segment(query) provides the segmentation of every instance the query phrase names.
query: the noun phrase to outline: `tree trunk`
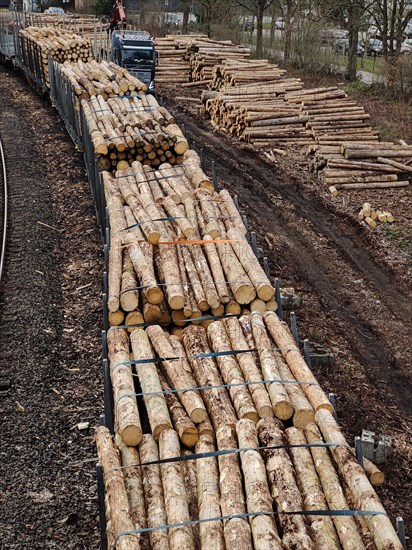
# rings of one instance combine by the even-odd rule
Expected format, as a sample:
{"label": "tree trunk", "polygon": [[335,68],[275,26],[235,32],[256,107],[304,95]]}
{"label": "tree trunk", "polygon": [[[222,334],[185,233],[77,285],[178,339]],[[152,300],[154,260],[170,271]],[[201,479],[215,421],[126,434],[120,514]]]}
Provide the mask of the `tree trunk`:
{"label": "tree trunk", "polygon": [[182,29],[182,33],[183,35],[187,34],[188,30],[189,19],[190,13],[191,0],[184,0],[183,3],[183,14]]}
{"label": "tree trunk", "polygon": [[[199,511],[199,519],[207,519],[221,516],[219,488],[219,478],[217,460],[214,456],[196,460],[197,476],[198,501]],[[200,531],[200,547],[205,549],[224,550],[223,526],[221,521],[200,523],[199,527]],[[216,451],[211,439],[204,438],[199,440],[196,446],[196,454],[211,452]]]}
{"label": "tree trunk", "polygon": [[[276,360],[271,349],[271,344],[264,325],[262,316],[256,313],[251,315],[251,322],[256,348],[258,351],[263,378],[266,380],[277,380],[281,379]],[[274,412],[276,417],[283,420],[290,418],[293,414],[293,408],[288,395],[282,383],[278,382],[273,382],[268,385],[268,391],[272,404]]]}
{"label": "tree trunk", "polygon": [[[116,436],[116,442],[121,455],[126,490],[128,495],[130,515],[136,530],[147,528],[147,523],[141,466],[139,465],[141,461],[137,447],[130,447],[124,444],[119,436]],[[140,547],[140,550],[150,550],[149,532],[138,534]]]}
{"label": "tree trunk", "polygon": [[263,20],[265,4],[265,0],[257,0],[257,23],[256,46],[256,56],[260,59],[263,55]]}
{"label": "tree trunk", "polygon": [[175,393],[167,393],[167,391],[171,389],[163,375],[159,371],[159,377],[162,390],[166,392],[164,395],[169,411],[175,431],[178,433],[180,439],[185,446],[190,448],[195,446],[199,439],[199,435],[198,430],[188,416],[177,398]]}
{"label": "tree trunk", "polygon": [[277,11],[275,2],[273,2],[271,8],[271,20],[270,37],[269,48],[272,50],[274,46],[275,37],[276,29],[276,13]]}
{"label": "tree trunk", "polygon": [[[167,518],[168,524],[182,523],[190,521],[188,501],[180,462],[173,462],[171,463],[164,463],[160,466]],[[192,527],[189,525],[184,527],[179,527],[169,528],[169,544],[170,550],[195,550]],[[166,429],[160,434],[159,441],[159,454],[161,460],[176,457],[180,457],[180,448],[178,434],[173,430]]]}
{"label": "tree trunk", "polygon": [[126,445],[137,445],[141,440],[142,436],[142,432],[139,413],[136,398],[133,394],[135,393],[133,377],[130,365],[118,365],[130,361],[129,346],[129,337],[128,332],[124,329],[111,328],[107,334],[111,380],[113,389],[115,418],[117,431]]}
{"label": "tree trunk", "polygon": [[[219,470],[220,502],[222,516],[238,514],[242,514],[246,512],[242,479],[238,455],[234,452],[233,454],[221,455],[218,458]],[[224,533],[226,548],[233,550],[252,550],[251,530],[248,521],[242,518],[233,518],[224,522]],[[230,427],[224,426],[216,431],[217,446],[219,450],[237,449],[237,442]]]}
{"label": "tree trunk", "polygon": [[[196,381],[187,362],[186,355],[182,346],[171,337],[170,340],[159,325],[147,327],[146,332],[158,356],[165,358],[162,364],[172,384],[174,389],[183,390],[196,386]],[[195,423],[203,422],[207,415],[206,409],[200,396],[198,391],[187,391],[176,394],[190,418]],[[179,360],[167,360],[167,358],[172,358],[179,357]]]}
{"label": "tree trunk", "polygon": [[[273,417],[273,410],[268,393],[264,384],[251,384],[249,388],[253,401],[260,418]],[[225,325],[230,341],[231,346],[233,350],[247,350],[248,346],[247,342],[243,334],[241,326],[237,318],[230,318],[225,320]],[[243,353],[236,356],[244,377],[247,382],[258,382],[262,381],[262,377],[256,364],[254,357],[252,353]]]}
{"label": "tree trunk", "polygon": [[[246,496],[247,512],[272,512],[272,498],[269,490],[264,461],[258,451],[250,450],[240,453]],[[255,550],[281,550],[283,546],[279,537],[273,515],[257,515],[249,518],[254,546]],[[236,423],[236,431],[238,436],[239,448],[256,448],[259,446],[256,428],[253,422],[244,418]]]}
{"label": "tree trunk", "polygon": [[357,1],[350,1],[348,4],[348,29],[349,49],[347,71],[347,79],[351,81],[356,80],[357,76],[357,53],[358,43],[359,21],[359,9]]}
{"label": "tree trunk", "polygon": [[[256,423],[259,418],[247,386],[241,385],[228,388],[228,392],[230,396],[236,412],[239,419],[244,418],[248,418],[252,420]],[[215,358],[225,384],[244,384],[244,378],[235,356],[229,355],[222,355]],[[223,322],[217,321],[210,324],[207,329],[208,340],[214,352],[228,352],[232,351],[228,337]]]}
{"label": "tree trunk", "polygon": [[302,385],[302,388],[306,396],[315,410],[322,409],[326,409],[333,413],[333,408],[328,398],[321,388],[301,355],[298,347],[287,325],[282,321],[278,317],[275,312],[267,312],[264,315],[264,320],[269,332],[276,344],[281,350],[282,354],[286,361],[290,370],[297,381],[311,383]]}
{"label": "tree trunk", "polygon": [[[296,548],[296,550],[315,550],[308,532],[304,516],[281,514],[287,512],[304,509],[301,494],[295,480],[295,473],[286,448],[280,448],[263,451],[271,494],[276,504],[276,509],[279,513],[279,520],[283,534],[282,541],[286,548]],[[259,422],[257,427],[260,445],[265,447],[274,446],[281,446],[285,444],[283,425],[277,420],[268,418]]]}
{"label": "tree trunk", "polygon": [[[109,431],[106,427],[100,426],[96,428],[95,435],[97,449],[99,460],[102,465],[107,504],[106,509],[109,515],[108,520],[114,537],[117,537],[121,532],[133,531],[135,527],[130,517],[130,513],[128,499],[118,451],[113,442]],[[140,548],[138,535],[121,536],[116,542],[116,548],[119,550],[137,550]]]}
{"label": "tree trunk", "polygon": [[[304,504],[304,509],[309,511],[314,510],[324,510],[328,509],[327,504],[309,449],[304,447],[290,447],[289,451],[293,464],[297,480]],[[308,516],[312,528],[313,536],[317,548],[327,548],[331,550],[339,550],[341,547],[331,517],[325,516]],[[294,427],[289,428],[285,431],[287,442],[291,445],[298,445],[307,443],[302,431]]]}
{"label": "tree trunk", "polygon": [[[230,299],[227,287],[223,270],[220,259],[214,243],[204,244],[203,246],[209,263],[210,269],[212,273],[216,289],[220,300],[223,305],[229,303]],[[207,241],[212,239],[211,235],[203,234],[203,240]]]}
{"label": "tree trunk", "polygon": [[[153,395],[144,395],[143,399],[145,404],[153,437],[157,439],[162,431],[172,427],[172,425],[167,406],[161,387],[155,363],[141,363],[136,365],[136,369],[141,387],[143,393],[161,392]],[[154,355],[148,338],[144,330],[137,329],[130,335],[133,353],[135,360],[146,359],[152,359]]]}
{"label": "tree trunk", "polygon": [[[148,527],[155,527],[167,524],[167,520],[164,499],[160,470],[160,466],[157,464],[146,466],[142,466],[144,497],[144,503],[146,507]],[[158,447],[153,437],[149,434],[145,434],[139,446],[140,459],[141,463],[156,461],[159,459]],[[159,529],[150,532],[150,542],[152,547],[161,550],[169,550],[167,530]]]}
{"label": "tree trunk", "polygon": [[242,266],[249,277],[255,288],[259,299],[267,301],[273,298],[275,293],[274,289],[259,262],[252,249],[239,229],[229,229],[227,232],[227,237],[232,240],[238,242],[233,242],[232,247],[239,261],[241,262]]}
{"label": "tree trunk", "polygon": [[120,304],[123,310],[127,312],[130,312],[138,308],[139,300],[139,295],[137,289],[137,281],[135,272],[127,249],[123,251],[123,270],[121,283]]}
{"label": "tree trunk", "polygon": [[291,60],[292,36],[292,13],[293,0],[286,0],[284,22],[284,62],[288,64]]}
{"label": "tree trunk", "polygon": [[146,0],[140,0],[140,9],[139,24],[141,29],[143,29],[145,28],[146,20]]}
{"label": "tree trunk", "polygon": [[[343,492],[340,481],[332,461],[331,455],[327,448],[321,447],[311,447],[310,450],[323,490],[329,509],[350,509]],[[337,516],[332,518],[340,540],[344,550],[362,550],[364,547],[362,540],[357,530],[356,524],[353,517],[347,516]],[[308,443],[313,444],[322,444],[323,440],[318,428],[315,424],[308,424],[304,431]]]}
{"label": "tree trunk", "polygon": [[[197,488],[197,479],[196,464],[197,460],[192,459],[190,460],[185,460],[181,462],[181,466],[187,495],[188,495],[189,510],[191,521],[195,521],[199,519],[199,512]],[[195,548],[200,548],[199,529],[199,525],[195,523],[192,527],[195,544]],[[182,449],[182,456],[193,455],[192,450]]]}
{"label": "tree trunk", "polygon": [[[206,357],[195,359],[194,356],[211,352],[207,342],[206,333],[204,327],[192,326],[185,329],[183,333],[183,342],[191,366],[196,379],[199,386],[219,386],[223,383],[214,361],[212,357]],[[208,413],[212,421],[215,430],[224,425],[235,426],[237,420],[236,415],[225,388],[216,388],[208,390],[203,390],[202,393],[203,400],[206,405]]]}

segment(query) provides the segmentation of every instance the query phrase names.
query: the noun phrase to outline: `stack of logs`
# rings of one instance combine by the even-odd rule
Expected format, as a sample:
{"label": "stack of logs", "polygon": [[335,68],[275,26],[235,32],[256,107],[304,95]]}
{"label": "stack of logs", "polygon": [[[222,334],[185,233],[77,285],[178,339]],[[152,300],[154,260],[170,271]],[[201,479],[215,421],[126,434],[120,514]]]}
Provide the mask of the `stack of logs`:
{"label": "stack of logs", "polygon": [[110,223],[109,289],[108,296],[109,321],[111,325],[150,323],[174,324],[173,333],[179,333],[188,322],[208,324],[209,320],[203,320],[205,315],[240,314],[242,305],[257,311],[275,310],[274,290],[245,237],[246,229],[228,191],[214,192],[213,185],[201,169],[198,155],[189,149],[184,156],[184,164],[176,168],[165,162],[157,170],[134,161],[129,172],[116,172],[115,177],[104,171],[103,178]]}
{"label": "stack of logs", "polygon": [[254,84],[266,82],[267,86],[281,78],[287,71],[276,66],[270,63],[266,60],[254,60],[237,58],[235,59],[227,59],[221,64],[215,65],[212,70],[212,81],[209,86],[210,89],[217,90],[230,86],[239,86],[254,83]]}
{"label": "stack of logs", "polygon": [[393,223],[395,220],[394,216],[389,212],[378,209],[373,209],[369,203],[364,203],[361,209],[358,214],[358,219],[368,224],[372,229],[376,228],[378,222],[383,223]]}
{"label": "stack of logs", "polygon": [[[194,325],[184,329],[181,339],[170,335],[159,326],[134,330],[130,336],[124,329],[112,328],[108,334],[109,359],[115,406],[115,446],[107,428],[96,428],[96,441],[105,483],[108,544],[121,549],[203,549],[258,550],[291,548],[306,550],[380,548],[402,550],[402,546],[371,483],[334,419],[332,406],[308,368],[287,326],[272,311],[214,322],[206,328]],[[327,515],[328,510],[361,510],[372,515]],[[366,461],[365,468],[371,480],[381,477],[376,467]],[[141,412],[147,413],[149,429],[144,434],[140,417]],[[138,379],[139,395],[137,400],[133,376]],[[289,418],[289,428],[283,424]]]}
{"label": "stack of logs", "polygon": [[57,28],[41,27],[29,27],[20,30],[19,34],[24,64],[27,67],[48,87],[50,87],[48,68],[48,62],[49,56],[58,63],[62,63],[67,60],[74,62],[80,61],[85,62],[92,61],[90,40],[81,37],[69,31]]}
{"label": "stack of logs", "polygon": [[156,50],[159,54],[159,64],[156,70],[156,82],[161,84],[166,83],[187,83],[190,79],[190,73],[189,64],[185,57],[188,43],[198,38],[207,39],[207,35],[168,35],[163,38],[155,38],[155,44]]}
{"label": "stack of logs", "polygon": [[86,63],[79,61],[76,63],[71,63],[67,61],[61,66],[61,71],[69,80],[74,90],[76,95],[82,99],[87,99],[99,95],[105,100],[111,97],[135,94],[143,95],[147,88],[146,84],[137,79],[125,69],[112,62],[108,63],[104,61],[98,62],[93,60]]}
{"label": "stack of logs", "polygon": [[335,197],[340,190],[346,190],[400,188],[406,187],[410,184],[406,178],[412,171],[412,167],[407,163],[412,155],[412,146],[398,145],[392,142],[362,141],[346,141],[330,146],[320,146],[315,149],[311,166],[317,173],[319,179],[329,186],[329,190]]}
{"label": "stack of logs", "polygon": [[[102,95],[93,96],[88,100],[81,100],[82,109],[96,154],[99,170],[129,170],[134,161],[138,161],[148,166],[159,167],[162,163],[167,162],[172,165],[182,164],[184,153],[190,148],[180,128],[176,125],[173,117],[165,108],[161,107],[153,95],[141,95],[132,93],[132,97],[109,97],[106,101]],[[118,83],[120,89],[124,85],[133,86],[136,80],[124,71],[117,74],[123,75]],[[113,65],[109,64],[109,69],[114,70]]]}
{"label": "stack of logs", "polygon": [[187,45],[186,60],[188,58],[191,75],[191,80],[196,81],[211,82],[213,77],[213,72],[214,66],[230,59],[235,60],[250,58],[250,48],[241,46],[234,44],[230,41],[216,41],[208,39],[196,39]]}
{"label": "stack of logs", "polygon": [[298,79],[280,79],[276,82],[248,85],[227,87],[219,92],[205,91],[201,94],[205,109],[211,117],[212,124],[221,128],[237,136],[241,139],[258,146],[279,145],[309,145],[313,140],[311,133],[306,127],[309,118],[302,114],[297,106],[290,104],[284,100],[284,95],[292,90],[300,89],[302,85]]}

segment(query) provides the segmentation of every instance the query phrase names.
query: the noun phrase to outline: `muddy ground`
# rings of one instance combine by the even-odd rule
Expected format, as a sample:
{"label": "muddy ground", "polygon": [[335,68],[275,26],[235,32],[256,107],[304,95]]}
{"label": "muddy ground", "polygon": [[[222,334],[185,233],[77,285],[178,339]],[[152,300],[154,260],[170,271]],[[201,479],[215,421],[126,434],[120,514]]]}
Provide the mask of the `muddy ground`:
{"label": "muddy ground", "polygon": [[[396,245],[358,222],[355,217],[353,203],[366,201],[365,196],[346,197],[346,203],[333,202],[309,173],[295,162],[303,157],[297,149],[276,166],[269,164],[249,146],[241,143],[220,131],[213,131],[206,117],[197,113],[193,104],[163,100],[191,139],[195,140],[198,153],[202,148],[206,169],[215,159],[221,184],[239,197],[242,213],[247,215],[251,228],[256,231],[260,247],[268,257],[273,276],[280,277],[283,286],[293,286],[302,299],[301,307],[296,310],[300,339],[308,338],[313,349],[330,350],[332,354],[330,361],[313,369],[324,389],[335,394],[339,420],[350,441],[364,429],[386,434],[393,438],[392,455],[384,468],[387,482],[378,492],[392,518],[402,514],[409,528],[412,520],[412,399],[412,369],[410,360],[412,347],[411,257],[408,250],[399,250]],[[387,200],[399,205],[398,212],[406,228],[411,228],[411,193],[409,189],[396,195],[391,192],[385,195]],[[169,87],[162,87],[162,98],[186,95]]]}
{"label": "muddy ground", "polygon": [[[58,116],[47,101],[40,99],[20,77],[0,66],[0,136],[4,144],[9,181],[10,217],[6,270],[0,298],[0,379],[4,388],[10,382],[8,392],[0,397],[0,547],[9,550],[42,549],[97,549],[97,506],[93,430],[102,408],[102,390],[100,333],[102,314],[100,298],[101,292],[102,255],[92,202],[81,155],[77,153]],[[80,431],[76,425],[89,421],[90,427]]]}

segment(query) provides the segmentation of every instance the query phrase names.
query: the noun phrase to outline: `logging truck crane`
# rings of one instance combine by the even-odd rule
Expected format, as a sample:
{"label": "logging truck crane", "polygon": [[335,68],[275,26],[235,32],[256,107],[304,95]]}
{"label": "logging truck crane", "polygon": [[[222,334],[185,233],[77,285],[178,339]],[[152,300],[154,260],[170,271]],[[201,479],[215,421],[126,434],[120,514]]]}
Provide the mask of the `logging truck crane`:
{"label": "logging truck crane", "polygon": [[[125,30],[126,24],[126,17],[123,5],[122,0],[117,0],[112,11],[110,30],[112,33],[112,41],[111,46],[112,56],[112,60],[120,66],[124,67],[132,74],[147,85],[147,93],[155,94],[155,68],[158,63],[158,52],[155,51],[154,43],[149,33],[145,31],[139,31]],[[121,21],[123,29],[118,29]]]}

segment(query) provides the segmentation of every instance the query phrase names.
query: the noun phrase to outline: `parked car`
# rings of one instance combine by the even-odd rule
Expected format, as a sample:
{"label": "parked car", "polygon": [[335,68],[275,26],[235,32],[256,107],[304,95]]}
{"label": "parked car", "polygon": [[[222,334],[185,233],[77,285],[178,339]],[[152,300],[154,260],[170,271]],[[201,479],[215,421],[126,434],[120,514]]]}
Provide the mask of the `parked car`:
{"label": "parked car", "polygon": [[[404,41],[400,46],[400,53],[403,54],[407,54],[411,53],[412,47],[412,46],[408,46]],[[397,42],[395,39],[393,42],[393,48],[396,52]]]}
{"label": "parked car", "polygon": [[412,21],[409,21],[405,29],[404,34],[408,39],[412,39]]}
{"label": "parked car", "polygon": [[377,39],[369,39],[366,43],[366,54],[369,56],[381,56],[383,53],[383,44],[381,40]]}
{"label": "parked car", "polygon": [[[341,39],[339,40],[335,40],[332,46],[333,51],[338,54],[347,55],[349,54],[349,40],[347,39]],[[358,45],[357,48],[357,56],[362,57],[364,52],[364,48],[360,45]]]}
{"label": "parked car", "polygon": [[62,7],[50,7],[46,9],[45,8],[44,13],[59,15],[64,15],[65,13]]}
{"label": "parked car", "polygon": [[411,51],[412,51],[412,38],[409,38],[405,40],[404,39],[403,46],[407,48]]}
{"label": "parked car", "polygon": [[322,29],[319,34],[322,44],[333,44],[335,41],[345,39],[348,37],[348,31],[341,29]]}

